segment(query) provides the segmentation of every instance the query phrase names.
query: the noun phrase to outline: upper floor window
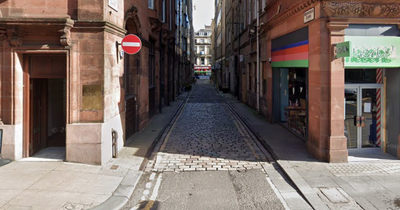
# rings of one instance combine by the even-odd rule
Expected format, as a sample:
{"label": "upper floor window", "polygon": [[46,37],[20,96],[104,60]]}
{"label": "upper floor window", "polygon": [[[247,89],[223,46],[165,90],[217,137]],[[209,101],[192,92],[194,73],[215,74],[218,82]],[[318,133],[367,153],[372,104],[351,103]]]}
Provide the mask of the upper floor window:
{"label": "upper floor window", "polygon": [[153,9],[154,9],[154,0],[148,0],[148,8]]}
{"label": "upper floor window", "polygon": [[161,20],[162,22],[166,22],[166,1],[164,0],[162,0],[162,9]]}
{"label": "upper floor window", "polygon": [[263,11],[267,8],[266,7],[267,0],[262,0],[262,6],[261,10]]}

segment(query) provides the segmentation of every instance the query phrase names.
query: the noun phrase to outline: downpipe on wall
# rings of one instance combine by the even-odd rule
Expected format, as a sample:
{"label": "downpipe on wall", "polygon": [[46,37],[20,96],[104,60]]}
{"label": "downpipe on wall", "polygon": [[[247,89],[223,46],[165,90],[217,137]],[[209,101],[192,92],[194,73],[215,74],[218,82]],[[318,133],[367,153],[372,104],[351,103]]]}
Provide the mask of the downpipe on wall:
{"label": "downpipe on wall", "polygon": [[256,109],[257,113],[260,113],[260,49],[259,44],[260,46],[259,39],[259,33],[260,21],[259,16],[260,18],[259,3],[260,3],[259,0],[257,0],[256,10],[257,12],[257,29],[256,33],[257,39],[256,43],[257,47],[257,69],[256,88]]}

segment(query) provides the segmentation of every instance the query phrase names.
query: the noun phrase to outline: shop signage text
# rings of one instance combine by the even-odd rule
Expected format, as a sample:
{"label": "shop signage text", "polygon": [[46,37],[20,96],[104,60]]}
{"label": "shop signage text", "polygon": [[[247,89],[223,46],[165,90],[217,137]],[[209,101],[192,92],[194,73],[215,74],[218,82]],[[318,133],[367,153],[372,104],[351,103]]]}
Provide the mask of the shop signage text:
{"label": "shop signage text", "polygon": [[396,37],[368,37],[350,36],[346,36],[346,40],[351,42],[350,56],[345,58],[345,66],[348,67],[362,68],[371,67],[400,67],[400,38]]}
{"label": "shop signage text", "polygon": [[195,66],[194,69],[197,70],[207,70],[211,69],[211,66]]}
{"label": "shop signage text", "polygon": [[103,109],[102,100],[102,85],[83,85],[82,88],[82,110],[99,110]]}
{"label": "shop signage text", "polygon": [[304,23],[310,22],[311,21],[315,19],[315,8],[312,8],[310,9],[305,12],[304,13]]}
{"label": "shop signage text", "polygon": [[336,44],[335,57],[338,58],[345,57],[349,57],[350,55],[350,51],[351,47],[350,46],[350,42],[348,41],[346,42],[344,42]]}

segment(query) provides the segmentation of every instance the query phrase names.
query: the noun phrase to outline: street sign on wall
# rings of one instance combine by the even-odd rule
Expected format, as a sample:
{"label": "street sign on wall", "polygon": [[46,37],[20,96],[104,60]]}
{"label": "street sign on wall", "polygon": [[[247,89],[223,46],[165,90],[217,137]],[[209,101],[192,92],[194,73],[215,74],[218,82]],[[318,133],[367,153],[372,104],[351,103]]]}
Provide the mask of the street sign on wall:
{"label": "street sign on wall", "polygon": [[346,41],[348,42],[337,43],[336,45],[335,56],[337,58],[346,57],[350,57],[351,51],[350,51],[351,49],[351,45],[350,41]]}
{"label": "street sign on wall", "polygon": [[304,23],[307,23],[315,19],[315,8],[312,8],[308,10],[304,13]]}
{"label": "street sign on wall", "polygon": [[139,37],[135,35],[131,34],[130,34],[126,36],[125,36],[122,41],[121,43],[122,49],[123,49],[125,53],[130,54],[135,54],[140,51],[141,47],[142,47],[142,43]]}

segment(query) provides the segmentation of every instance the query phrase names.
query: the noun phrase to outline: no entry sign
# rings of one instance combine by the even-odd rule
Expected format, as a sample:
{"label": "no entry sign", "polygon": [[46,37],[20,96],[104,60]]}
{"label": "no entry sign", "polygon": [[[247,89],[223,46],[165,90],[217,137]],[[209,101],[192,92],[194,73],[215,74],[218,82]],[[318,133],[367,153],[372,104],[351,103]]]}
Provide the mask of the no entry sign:
{"label": "no entry sign", "polygon": [[142,43],[139,37],[135,35],[131,34],[130,34],[126,36],[122,39],[121,46],[125,53],[130,54],[135,54],[140,51],[141,47],[142,47]]}

